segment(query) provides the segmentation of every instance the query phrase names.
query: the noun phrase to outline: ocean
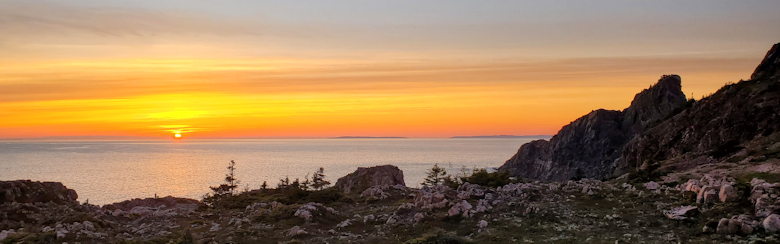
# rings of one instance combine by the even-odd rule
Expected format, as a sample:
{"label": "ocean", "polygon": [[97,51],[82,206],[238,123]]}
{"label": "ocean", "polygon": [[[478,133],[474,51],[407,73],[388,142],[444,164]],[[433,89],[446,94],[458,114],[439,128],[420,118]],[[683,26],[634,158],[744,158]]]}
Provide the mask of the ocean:
{"label": "ocean", "polygon": [[498,167],[513,155],[521,145],[537,138],[534,138],[395,139],[246,139],[204,140],[192,139],[178,140],[116,141],[10,140],[0,141],[0,180],[29,179],[35,181],[57,181],[78,192],[80,201],[101,205],[136,198],[172,196],[199,199],[209,191],[208,187],[221,184],[227,172],[226,168],[232,159],[236,162],[235,176],[240,182],[240,188],[256,189],[265,181],[271,186],[276,186],[280,179],[286,177],[302,179],[320,167],[324,168],[327,180],[334,184],[338,178],[354,171],[359,167],[392,164],[403,170],[406,184],[411,187],[418,187],[425,176],[425,172],[437,163],[451,174],[459,173],[462,167]]}

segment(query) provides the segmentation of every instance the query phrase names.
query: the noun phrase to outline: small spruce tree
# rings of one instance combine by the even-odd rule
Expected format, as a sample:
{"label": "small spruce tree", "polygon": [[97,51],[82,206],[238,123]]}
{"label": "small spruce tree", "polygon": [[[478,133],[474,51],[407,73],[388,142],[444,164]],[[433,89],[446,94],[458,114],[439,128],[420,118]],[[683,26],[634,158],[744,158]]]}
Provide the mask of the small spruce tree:
{"label": "small spruce tree", "polygon": [[325,175],[324,174],[324,169],[325,168],[321,167],[313,174],[312,179],[312,188],[316,190],[320,190],[331,184],[329,181],[324,180]]}
{"label": "small spruce tree", "polygon": [[219,185],[219,186],[209,188],[214,192],[214,196],[227,196],[234,195],[235,190],[238,186],[239,182],[235,177],[234,170],[235,172],[235,162],[232,160],[227,168],[228,172],[225,177],[225,183]]}
{"label": "small spruce tree", "polygon": [[421,183],[422,185],[435,186],[441,184],[443,180],[447,177],[447,173],[445,169],[441,167],[439,167],[437,163],[426,173],[427,177],[425,178],[423,183]]}

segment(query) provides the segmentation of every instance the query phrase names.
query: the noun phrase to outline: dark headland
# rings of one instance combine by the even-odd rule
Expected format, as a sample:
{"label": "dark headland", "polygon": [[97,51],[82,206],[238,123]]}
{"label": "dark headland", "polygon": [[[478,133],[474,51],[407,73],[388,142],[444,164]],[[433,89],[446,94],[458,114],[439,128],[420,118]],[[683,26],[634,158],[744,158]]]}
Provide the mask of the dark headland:
{"label": "dark headland", "polygon": [[355,173],[339,178],[331,188],[321,179],[311,181],[282,181],[274,186],[237,192],[229,181],[201,200],[170,197],[137,199],[101,206],[78,202],[78,193],[57,182],[0,181],[0,241],[6,243],[458,243],[780,243],[780,85],[780,43],[773,46],[748,80],[727,84],[715,93],[700,100],[688,99],[682,91],[683,77],[665,74],[655,85],[638,93],[629,107],[622,110],[596,110],[573,121],[548,140],[538,140],[525,144],[495,173],[477,170],[467,175],[439,175],[436,167],[429,172],[428,187],[406,186],[401,169],[390,165],[356,169]]}

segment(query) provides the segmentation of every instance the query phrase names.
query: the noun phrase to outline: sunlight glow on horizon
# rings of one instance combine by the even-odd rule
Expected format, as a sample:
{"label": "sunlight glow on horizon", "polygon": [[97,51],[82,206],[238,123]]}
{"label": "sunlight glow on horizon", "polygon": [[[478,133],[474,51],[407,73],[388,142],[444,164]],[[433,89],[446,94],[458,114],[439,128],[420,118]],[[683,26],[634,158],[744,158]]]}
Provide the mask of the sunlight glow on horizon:
{"label": "sunlight glow on horizon", "polygon": [[[780,33],[766,31],[780,21],[778,4],[770,2],[696,4],[687,2],[631,3],[607,0],[582,3],[508,1],[494,4],[479,4],[467,1],[322,2],[294,3],[239,2],[219,3],[196,1],[141,4],[123,1],[31,1],[10,0],[0,6],[0,88],[0,139],[58,136],[133,136],[205,138],[240,137],[311,137],[366,136],[439,137],[478,135],[550,135],[577,118],[599,108],[622,110],[629,105],[635,94],[655,83],[664,74],[680,74],[685,95],[699,99],[729,82],[747,79],[770,46],[780,40]],[[683,13],[691,18],[669,18]]]}

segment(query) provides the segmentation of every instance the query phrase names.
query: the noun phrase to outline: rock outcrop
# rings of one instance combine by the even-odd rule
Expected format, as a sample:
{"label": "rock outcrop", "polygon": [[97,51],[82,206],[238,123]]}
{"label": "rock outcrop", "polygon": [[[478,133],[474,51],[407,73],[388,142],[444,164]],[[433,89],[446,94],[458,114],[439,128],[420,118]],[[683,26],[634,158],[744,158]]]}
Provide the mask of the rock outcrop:
{"label": "rock outcrop", "polygon": [[155,208],[166,207],[176,207],[178,206],[192,208],[196,208],[204,205],[198,201],[193,199],[172,197],[173,196],[167,196],[162,198],[147,198],[143,199],[137,198],[121,202],[110,204],[105,205],[101,208],[108,210],[118,210],[129,211],[137,207]]}
{"label": "rock outcrop", "polygon": [[722,160],[740,151],[749,142],[769,137],[780,130],[780,75],[779,54],[780,44],[775,44],[758,67],[750,80],[726,85],[710,96],[694,103],[689,103],[679,112],[631,140],[625,147],[619,163],[621,168],[629,170],[641,170],[651,163],[677,172],[701,165]]}
{"label": "rock outcrop", "polygon": [[637,94],[629,107],[623,111],[598,109],[563,127],[550,141],[538,140],[523,145],[514,156],[499,169],[507,171],[514,176],[519,176],[530,179],[548,181],[562,181],[571,179],[586,178],[602,179],[612,176],[617,166],[616,162],[621,155],[627,142],[640,133],[646,130],[668,116],[686,103],[687,99],[681,89],[681,78],[676,75],[664,75],[657,84]]}
{"label": "rock outcrop", "polygon": [[44,203],[51,202],[59,204],[70,203],[76,203],[78,196],[75,190],[69,189],[59,182],[44,182],[25,180],[18,180],[14,181],[0,181],[0,203],[10,203],[14,202],[19,203]]}
{"label": "rock outcrop", "polygon": [[351,192],[362,192],[374,186],[378,186],[389,185],[389,186],[398,185],[405,186],[403,171],[392,165],[383,165],[368,168],[360,167],[354,172],[338,179],[335,185],[337,188],[348,194]]}

